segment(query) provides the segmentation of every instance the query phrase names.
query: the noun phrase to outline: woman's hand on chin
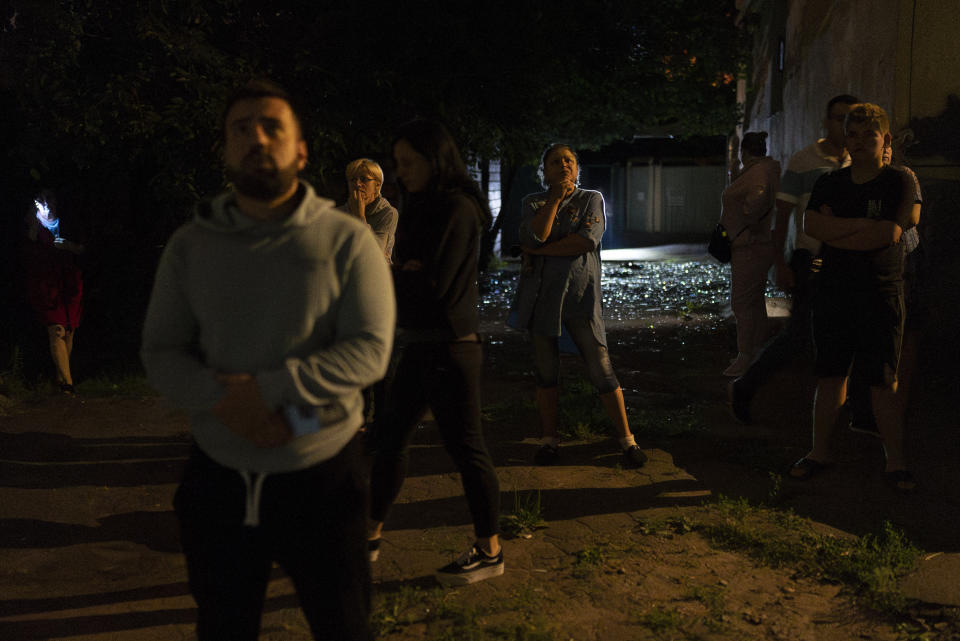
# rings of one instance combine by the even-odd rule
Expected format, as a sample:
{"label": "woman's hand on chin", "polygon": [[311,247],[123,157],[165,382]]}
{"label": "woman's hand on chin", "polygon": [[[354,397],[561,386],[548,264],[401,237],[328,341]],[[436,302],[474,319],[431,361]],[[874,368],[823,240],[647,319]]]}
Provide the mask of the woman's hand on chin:
{"label": "woman's hand on chin", "polygon": [[557,183],[551,184],[548,191],[548,198],[557,202],[561,202],[570,195],[572,194],[576,187],[573,181],[569,180],[564,180]]}

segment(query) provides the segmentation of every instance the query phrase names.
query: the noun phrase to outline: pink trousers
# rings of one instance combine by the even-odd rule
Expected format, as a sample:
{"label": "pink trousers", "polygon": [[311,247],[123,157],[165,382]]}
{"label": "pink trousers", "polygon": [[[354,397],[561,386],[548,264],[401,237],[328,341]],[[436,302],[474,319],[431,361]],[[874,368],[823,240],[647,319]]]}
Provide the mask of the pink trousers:
{"label": "pink trousers", "polygon": [[762,347],[767,337],[767,315],[765,301],[765,291],[768,272],[774,262],[774,251],[772,241],[733,247],[731,263],[731,307],[737,323],[737,339],[738,351],[742,354],[754,354]]}

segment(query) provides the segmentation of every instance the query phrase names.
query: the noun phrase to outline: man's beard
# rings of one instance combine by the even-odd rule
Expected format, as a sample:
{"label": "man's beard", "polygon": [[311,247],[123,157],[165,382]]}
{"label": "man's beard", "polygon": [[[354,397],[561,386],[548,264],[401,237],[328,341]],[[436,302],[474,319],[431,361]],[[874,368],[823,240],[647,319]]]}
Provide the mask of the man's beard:
{"label": "man's beard", "polygon": [[[285,168],[277,168],[270,156],[262,156],[269,160],[267,168],[260,164],[260,154],[253,152],[245,158],[241,166],[226,165],[225,170],[226,177],[233,185],[237,192],[254,199],[264,201],[271,201],[288,192],[297,180],[299,170],[295,161]],[[254,168],[246,169],[242,166],[249,161],[254,161]]]}

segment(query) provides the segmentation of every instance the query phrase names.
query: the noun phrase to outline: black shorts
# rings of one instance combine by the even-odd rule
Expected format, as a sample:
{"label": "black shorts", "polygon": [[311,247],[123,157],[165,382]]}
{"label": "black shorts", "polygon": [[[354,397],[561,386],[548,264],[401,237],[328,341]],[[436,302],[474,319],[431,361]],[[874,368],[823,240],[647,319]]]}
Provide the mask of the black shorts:
{"label": "black shorts", "polygon": [[814,304],[814,339],[817,349],[816,374],[818,378],[847,377],[854,362],[859,376],[872,386],[888,386],[895,382],[904,328],[904,308],[903,291],[858,293],[843,290],[821,288]]}

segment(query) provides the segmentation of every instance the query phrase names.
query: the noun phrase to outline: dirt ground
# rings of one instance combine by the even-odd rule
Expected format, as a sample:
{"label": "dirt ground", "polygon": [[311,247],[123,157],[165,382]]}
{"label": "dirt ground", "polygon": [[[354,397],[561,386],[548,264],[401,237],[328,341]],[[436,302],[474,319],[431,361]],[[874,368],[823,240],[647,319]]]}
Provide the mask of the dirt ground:
{"label": "dirt ground", "polygon": [[[742,427],[728,415],[723,369],[732,353],[730,328],[714,317],[683,319],[670,315],[608,326],[611,352],[648,464],[640,470],[623,469],[612,438],[566,440],[559,465],[547,468],[531,466],[537,432],[528,346],[520,334],[503,330],[499,322],[484,323],[488,341],[484,395],[488,441],[499,471],[504,513],[540,510],[542,527],[505,541],[505,576],[460,589],[437,588],[431,572],[461,552],[471,539],[470,522],[458,478],[429,421],[417,433],[411,455],[411,474],[388,521],[380,560],[374,564],[375,623],[383,639],[535,639],[615,641],[641,639],[777,639],[830,641],[959,638],[955,619],[922,620],[898,617],[866,607],[846,586],[759,563],[741,550],[716,548],[694,524],[713,517],[718,496],[745,497],[755,504],[775,500],[777,508],[808,519],[815,530],[843,537],[877,533],[889,521],[924,551],[960,552],[960,489],[951,382],[932,378],[917,386],[908,429],[908,452],[922,489],[911,497],[896,494],[881,484],[882,456],[877,440],[843,431],[836,440],[843,466],[803,485],[781,477],[808,444],[812,378],[802,364],[783,372],[763,389],[754,406],[756,425]],[[188,426],[183,416],[158,397],[58,397],[4,408],[0,421],[0,639],[145,640],[192,639],[193,610],[170,501],[188,449]],[[261,639],[309,639],[289,582],[278,571],[269,588]]]}

